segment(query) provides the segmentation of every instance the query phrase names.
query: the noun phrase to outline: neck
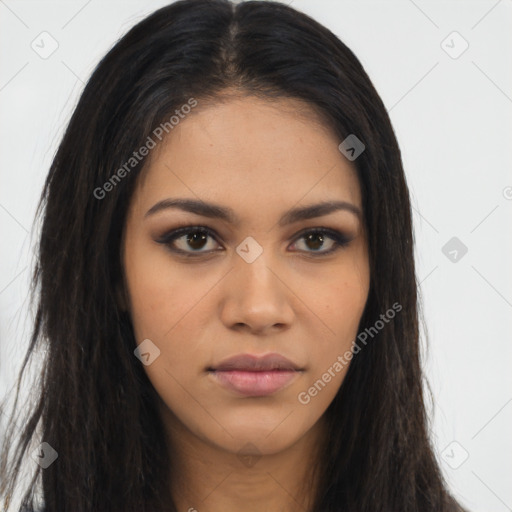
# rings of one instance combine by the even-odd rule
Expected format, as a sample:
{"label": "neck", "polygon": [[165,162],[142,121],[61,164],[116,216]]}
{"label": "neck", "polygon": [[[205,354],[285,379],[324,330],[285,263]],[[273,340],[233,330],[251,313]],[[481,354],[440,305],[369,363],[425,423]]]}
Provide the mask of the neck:
{"label": "neck", "polygon": [[260,512],[266,510],[285,512],[310,512],[314,504],[315,495],[319,482],[319,454],[323,453],[323,443],[326,439],[326,425],[323,417],[300,439],[292,445],[279,452],[266,454],[250,453],[249,442],[246,451],[235,453],[199,438],[191,432],[168,410],[164,417],[169,436],[171,455],[171,478],[170,493],[178,511],[196,512]]}

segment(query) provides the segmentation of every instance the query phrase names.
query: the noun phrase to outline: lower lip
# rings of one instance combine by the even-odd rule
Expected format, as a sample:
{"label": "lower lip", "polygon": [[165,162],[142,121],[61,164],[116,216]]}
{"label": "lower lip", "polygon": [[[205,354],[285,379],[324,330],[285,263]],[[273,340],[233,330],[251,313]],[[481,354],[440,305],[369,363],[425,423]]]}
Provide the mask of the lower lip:
{"label": "lower lip", "polygon": [[268,396],[278,391],[288,384],[300,372],[292,370],[253,371],[252,371],[231,370],[227,371],[214,371],[209,373],[223,386],[246,396]]}

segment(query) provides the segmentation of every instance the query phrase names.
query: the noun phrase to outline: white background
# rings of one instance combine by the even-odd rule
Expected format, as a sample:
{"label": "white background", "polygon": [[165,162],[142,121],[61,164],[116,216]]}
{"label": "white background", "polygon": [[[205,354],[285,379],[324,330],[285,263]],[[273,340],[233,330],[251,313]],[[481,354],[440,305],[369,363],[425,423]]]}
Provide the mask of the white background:
{"label": "white background", "polygon": [[[432,437],[443,470],[454,494],[472,511],[512,511],[512,428],[512,375],[510,370],[512,331],[511,241],[512,193],[511,152],[512,124],[512,0],[458,1],[359,1],[293,0],[290,4],[326,25],[357,54],[387,107],[400,144],[414,208],[417,270],[428,335],[425,369],[434,395]],[[27,293],[35,232],[31,233],[35,208],[47,171],[69,116],[92,69],[115,41],[144,16],[167,3],[163,1],[26,1],[0,0],[0,239],[0,396],[10,391],[28,340]],[[31,47],[32,41],[42,46],[40,34],[45,30],[59,43],[56,51],[44,60]],[[453,263],[441,250],[455,236],[469,249]],[[456,30],[470,45],[458,58],[449,57],[463,48],[463,41],[451,34]]]}

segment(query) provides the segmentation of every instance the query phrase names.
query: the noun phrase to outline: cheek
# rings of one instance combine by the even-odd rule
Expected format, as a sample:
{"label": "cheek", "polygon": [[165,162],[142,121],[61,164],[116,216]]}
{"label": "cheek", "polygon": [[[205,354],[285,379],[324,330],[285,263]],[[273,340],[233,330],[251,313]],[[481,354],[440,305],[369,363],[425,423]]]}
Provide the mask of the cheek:
{"label": "cheek", "polygon": [[340,279],[339,284],[334,285],[333,282],[324,297],[324,307],[326,323],[329,325],[336,336],[345,333],[350,333],[355,334],[354,329],[357,329],[358,324],[365,306],[368,294],[368,286],[365,279],[359,279],[355,273],[351,276]]}
{"label": "cheek", "polygon": [[[357,336],[359,323],[366,304],[369,288],[369,272],[365,258],[353,258],[347,260],[331,273],[322,286],[318,286],[314,298],[315,311],[322,321],[319,325],[317,332],[312,370],[311,374],[314,379],[319,379],[325,376],[325,380],[334,383],[329,385],[332,391],[326,394],[333,395],[341,384],[351,360],[352,345]],[[330,371],[330,375],[324,375]],[[339,366],[340,359],[342,367]]]}
{"label": "cheek", "polygon": [[317,287],[316,300],[322,302],[317,304],[324,313],[326,322],[337,335],[346,330],[350,330],[354,323],[358,323],[367,300],[369,288],[369,265],[364,245],[358,243],[349,251],[345,252],[336,264],[329,268],[327,272],[323,271],[314,277],[319,283]]}
{"label": "cheek", "polygon": [[137,241],[127,238],[126,245],[127,249],[124,263],[132,321],[137,341],[147,338],[154,339],[156,343],[169,337],[178,322],[182,319],[186,320],[186,315],[199,301],[204,292],[204,283],[184,273],[180,269],[161,248],[143,239]]}
{"label": "cheek", "polygon": [[135,337],[138,344],[148,338],[161,352],[154,362],[144,368],[154,386],[163,397],[170,389],[179,394],[180,386],[172,385],[175,378],[178,383],[185,383],[193,376],[200,373],[209,348],[201,345],[202,335],[208,327],[209,316],[207,294],[219,277],[196,266],[194,272],[184,271],[183,266],[172,260],[165,250],[143,240],[132,241],[127,237],[127,250],[125,254],[125,272],[130,302],[130,310]]}

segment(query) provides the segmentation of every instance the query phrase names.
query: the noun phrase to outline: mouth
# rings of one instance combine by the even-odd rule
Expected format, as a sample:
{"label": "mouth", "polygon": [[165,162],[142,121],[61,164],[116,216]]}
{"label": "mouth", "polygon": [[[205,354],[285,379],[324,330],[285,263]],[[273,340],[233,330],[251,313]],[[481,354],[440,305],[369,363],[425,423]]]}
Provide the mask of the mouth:
{"label": "mouth", "polygon": [[269,396],[284,388],[304,372],[300,367],[280,354],[268,354],[262,357],[248,354],[242,354],[225,360],[215,366],[207,368],[209,375],[219,384],[227,389],[247,397]]}
{"label": "mouth", "polygon": [[245,396],[255,397],[260,396],[267,396],[275,393],[283,388],[302,372],[294,370],[276,370],[264,371],[230,370],[216,370],[209,373],[220,384],[229,389]]}

